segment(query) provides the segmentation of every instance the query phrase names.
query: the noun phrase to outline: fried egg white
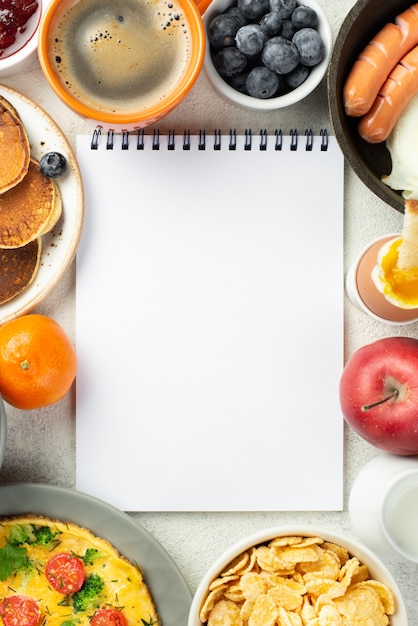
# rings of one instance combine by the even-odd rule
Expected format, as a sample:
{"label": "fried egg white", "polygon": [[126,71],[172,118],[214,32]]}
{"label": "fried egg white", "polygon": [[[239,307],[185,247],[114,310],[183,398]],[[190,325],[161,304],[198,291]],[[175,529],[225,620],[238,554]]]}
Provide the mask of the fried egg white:
{"label": "fried egg white", "polygon": [[411,199],[418,200],[418,96],[415,96],[409,103],[402,113],[391,134],[386,141],[386,145],[390,153],[392,162],[392,170],[390,174],[382,177],[382,182],[397,191],[402,191],[402,196],[406,199]]}
{"label": "fried egg white", "polygon": [[[125,618],[128,626],[160,625],[154,602],[139,567],[120,554],[108,541],[96,536],[89,530],[70,523],[33,516],[17,517],[0,519],[0,578],[4,578],[7,552],[13,528],[19,527],[24,529],[48,527],[56,534],[52,542],[45,545],[30,540],[20,545],[26,552],[30,567],[16,567],[8,577],[0,581],[0,603],[13,594],[29,597],[35,600],[40,610],[39,626],[88,626],[94,613],[100,608],[115,608],[121,611]],[[92,606],[85,611],[74,611],[71,594],[64,595],[53,588],[45,575],[45,569],[48,562],[55,554],[68,553],[82,557],[88,549],[97,549],[96,558],[90,563],[84,563],[86,577],[95,574],[100,576],[104,582],[103,588]],[[1,615],[0,625],[3,626]]]}

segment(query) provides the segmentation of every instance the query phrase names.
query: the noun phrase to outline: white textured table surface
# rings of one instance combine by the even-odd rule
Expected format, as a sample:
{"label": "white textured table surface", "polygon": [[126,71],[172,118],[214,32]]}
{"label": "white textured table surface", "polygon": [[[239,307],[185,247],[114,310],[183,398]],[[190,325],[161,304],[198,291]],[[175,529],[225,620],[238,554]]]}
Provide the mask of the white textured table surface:
{"label": "white textured table surface", "polygon": [[[347,502],[351,487],[359,469],[378,452],[346,428],[346,452],[345,507],[343,512],[304,513],[218,513],[132,513],[133,517],[157,538],[176,562],[193,592],[207,568],[228,545],[249,532],[268,526],[292,523],[312,523],[353,534],[347,510]],[[75,484],[75,421],[74,398],[70,395],[52,407],[30,412],[19,411],[7,406],[8,422],[8,438],[5,461],[0,474],[0,482],[43,482],[73,488]],[[163,132],[173,128],[181,132],[187,127],[193,132],[205,127],[209,133],[219,127],[224,133],[235,127],[238,133],[249,127],[256,132],[262,128],[272,131],[278,127],[288,131],[292,128],[303,129],[308,126],[317,131],[324,126],[330,128],[325,81],[300,105],[272,113],[257,114],[240,109],[225,101],[212,89],[203,71],[197,83],[184,102],[158,126]],[[347,267],[364,245],[377,235],[400,231],[402,216],[371,194],[347,165],[345,179],[345,262]],[[2,80],[6,84],[17,89],[35,101],[51,115],[62,129],[75,149],[76,134],[91,132],[91,127],[80,120],[60,103],[44,80],[36,59],[27,71]],[[394,335],[418,336],[418,326],[412,325],[399,330],[373,321],[346,302],[345,311],[345,347],[346,359],[358,347],[380,337]],[[37,310],[60,322],[70,336],[75,340],[75,267],[74,263],[57,289]],[[397,580],[406,600],[411,626],[418,625],[418,610],[416,602],[416,585],[418,578],[418,566],[391,561],[386,563]],[[328,16],[334,37],[355,0],[322,0],[322,5]]]}

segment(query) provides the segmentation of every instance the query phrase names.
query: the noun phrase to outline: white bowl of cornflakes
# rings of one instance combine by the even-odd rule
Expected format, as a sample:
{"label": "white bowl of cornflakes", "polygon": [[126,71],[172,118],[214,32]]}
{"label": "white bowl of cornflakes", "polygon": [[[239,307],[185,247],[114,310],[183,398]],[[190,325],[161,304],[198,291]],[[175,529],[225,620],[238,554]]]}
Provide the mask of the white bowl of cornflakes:
{"label": "white bowl of cornflakes", "polygon": [[283,527],[264,529],[237,542],[221,556],[209,569],[199,584],[193,599],[187,626],[218,626],[223,623],[232,626],[265,626],[269,624],[285,624],[291,626],[357,623],[399,626],[407,626],[408,622],[405,604],[397,584],[384,564],[367,548],[357,541],[342,534],[322,528],[308,527]]}

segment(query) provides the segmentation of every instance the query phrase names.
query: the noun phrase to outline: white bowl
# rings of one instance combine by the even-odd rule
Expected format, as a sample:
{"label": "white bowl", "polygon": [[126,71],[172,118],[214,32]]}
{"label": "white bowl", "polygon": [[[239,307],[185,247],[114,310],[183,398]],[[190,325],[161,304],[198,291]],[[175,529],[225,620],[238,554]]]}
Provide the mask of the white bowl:
{"label": "white bowl", "polygon": [[3,400],[0,395],[0,469],[4,459],[6,444],[7,436],[7,431],[6,414]]}
{"label": "white bowl", "polygon": [[50,0],[38,0],[38,7],[36,11],[30,18],[26,24],[24,32],[17,35],[16,40],[13,45],[6,49],[0,59],[0,77],[4,77],[13,75],[24,70],[37,56],[38,34],[40,22],[43,14]]}
{"label": "white bowl", "polygon": [[[319,64],[312,68],[308,77],[299,87],[288,93],[281,96],[265,99],[256,98],[239,92],[229,85],[218,73],[213,63],[209,43],[206,48],[204,67],[210,81],[216,90],[228,99],[244,108],[261,111],[271,111],[292,105],[300,101],[310,94],[319,84],[327,72],[332,50],[332,32],[327,18],[320,4],[315,0],[301,0],[298,4],[307,6],[315,10],[318,16],[318,24],[317,28],[325,47],[324,58]],[[236,4],[236,0],[213,0],[204,14],[205,30],[214,17],[224,11],[229,7]]]}
{"label": "white bowl", "polygon": [[330,541],[343,547],[353,556],[358,557],[361,563],[366,565],[372,578],[385,584],[391,589],[395,597],[396,613],[390,617],[391,626],[409,626],[405,604],[397,584],[389,571],[380,559],[360,542],[343,534],[320,527],[308,526],[279,526],[279,527],[265,529],[239,540],[221,555],[208,570],[199,584],[193,599],[189,615],[188,626],[202,626],[199,615],[201,607],[208,592],[209,585],[226,567],[231,562],[242,553],[253,546],[265,543],[276,537],[296,536],[311,537],[320,537],[326,541]]}

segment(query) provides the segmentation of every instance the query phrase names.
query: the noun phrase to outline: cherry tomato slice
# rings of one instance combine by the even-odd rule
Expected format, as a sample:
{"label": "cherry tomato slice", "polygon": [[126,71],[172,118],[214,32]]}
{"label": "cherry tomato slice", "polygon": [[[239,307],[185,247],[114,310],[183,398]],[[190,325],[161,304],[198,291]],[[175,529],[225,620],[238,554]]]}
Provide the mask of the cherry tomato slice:
{"label": "cherry tomato slice", "polygon": [[48,562],[45,569],[45,574],[49,582],[54,589],[64,595],[73,594],[81,589],[85,579],[85,573],[83,561],[79,558],[69,553],[60,553],[53,556]]}
{"label": "cherry tomato slice", "polygon": [[111,608],[106,609],[99,609],[94,615],[91,620],[91,626],[127,626],[127,621],[125,617],[121,611],[117,609]]}
{"label": "cherry tomato slice", "polygon": [[3,620],[5,626],[36,626],[39,622],[41,613],[37,603],[30,597],[19,595],[6,597],[0,605],[0,615]]}

